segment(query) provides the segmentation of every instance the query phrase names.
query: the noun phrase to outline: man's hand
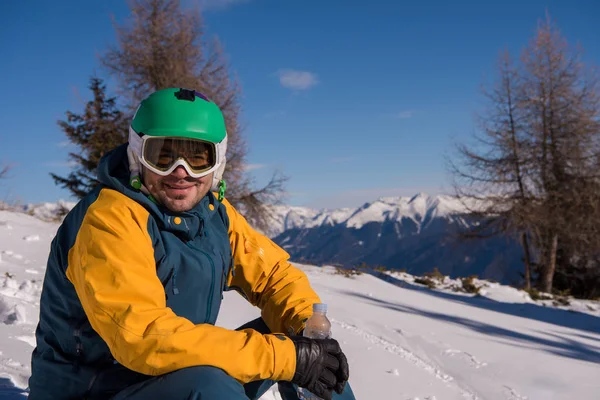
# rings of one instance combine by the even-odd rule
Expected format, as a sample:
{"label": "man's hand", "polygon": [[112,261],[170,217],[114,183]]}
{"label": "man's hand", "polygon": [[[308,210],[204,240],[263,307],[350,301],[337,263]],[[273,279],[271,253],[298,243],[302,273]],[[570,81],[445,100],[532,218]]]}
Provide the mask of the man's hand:
{"label": "man's hand", "polygon": [[331,400],[333,389],[339,394],[342,393],[349,377],[349,368],[346,357],[342,351],[337,341],[333,339],[313,339],[301,336],[293,336],[289,338],[294,342],[296,349],[296,370],[292,382],[306,389],[325,400]]}

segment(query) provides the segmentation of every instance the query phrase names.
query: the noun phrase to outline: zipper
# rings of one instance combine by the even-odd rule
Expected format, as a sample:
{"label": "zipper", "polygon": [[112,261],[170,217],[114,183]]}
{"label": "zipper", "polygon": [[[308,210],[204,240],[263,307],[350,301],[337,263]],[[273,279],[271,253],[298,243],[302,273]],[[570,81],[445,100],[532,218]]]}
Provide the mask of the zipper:
{"label": "zipper", "polygon": [[179,293],[179,291],[177,287],[176,286],[176,279],[178,267],[176,266],[174,266],[172,280],[172,291],[174,295],[178,295]]}
{"label": "zipper", "polygon": [[221,300],[225,299],[224,298],[224,293],[223,295],[224,289],[224,285],[223,287],[224,281],[224,271],[221,275],[221,280],[220,285],[221,291],[220,289],[221,296]]}
{"label": "zipper", "polygon": [[81,330],[87,321],[83,321],[78,325],[74,328],[73,334],[75,342],[75,346],[76,358],[73,367],[74,372],[78,370],[83,356],[83,345],[81,339]]}
{"label": "zipper", "polygon": [[221,277],[221,300],[225,299],[224,298],[224,296],[225,286],[227,281],[228,269],[227,265],[225,264],[225,260],[223,255],[221,252],[221,258],[223,266]]}
{"label": "zipper", "polygon": [[[209,261],[211,265],[211,279],[210,290],[208,296],[207,307],[205,319],[206,324],[210,319],[213,300],[214,294],[215,280],[216,270],[214,262],[210,255],[206,251],[202,250],[199,246],[196,246],[193,240],[187,242],[187,245],[197,250],[205,256]],[[201,217],[200,222],[200,227],[199,231],[200,233],[198,236],[208,237],[207,232],[204,228],[204,221]],[[176,290],[174,287],[174,291]]]}
{"label": "zipper", "polygon": [[212,259],[208,253],[203,250],[198,250],[207,257],[211,265],[211,283],[210,288],[207,305],[207,310],[206,315],[205,322],[208,323],[211,313],[213,299],[214,295],[215,277],[216,274],[214,261]]}

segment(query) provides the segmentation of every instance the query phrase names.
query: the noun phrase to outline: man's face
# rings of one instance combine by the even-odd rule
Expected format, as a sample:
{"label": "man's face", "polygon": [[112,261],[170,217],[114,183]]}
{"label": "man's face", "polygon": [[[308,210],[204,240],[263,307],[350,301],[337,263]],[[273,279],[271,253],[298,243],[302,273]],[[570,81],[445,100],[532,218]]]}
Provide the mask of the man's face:
{"label": "man's face", "polygon": [[208,192],[210,190],[213,178],[213,173],[200,178],[194,178],[189,175],[183,166],[178,166],[169,176],[161,176],[143,167],[143,180],[146,187],[152,196],[161,204],[173,212],[183,212],[188,211],[195,207]]}

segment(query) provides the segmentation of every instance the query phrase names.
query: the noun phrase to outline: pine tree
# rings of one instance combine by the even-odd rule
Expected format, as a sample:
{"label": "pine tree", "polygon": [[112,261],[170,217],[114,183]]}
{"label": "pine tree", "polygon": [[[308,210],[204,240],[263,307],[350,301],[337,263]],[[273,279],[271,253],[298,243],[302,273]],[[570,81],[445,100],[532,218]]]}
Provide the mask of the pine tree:
{"label": "pine tree", "polygon": [[65,178],[52,173],[50,174],[57,185],[67,189],[78,198],[82,198],[97,185],[96,172],[100,159],[109,151],[121,144],[127,142],[128,132],[128,122],[124,113],[117,108],[115,97],[107,97],[105,84],[100,78],[91,77],[89,87],[94,98],[88,102],[82,114],[77,114],[70,111],[66,112],[66,120],[58,121],[58,124],[72,143],[78,147],[78,152],[69,152],[69,158],[75,165],[74,170]]}
{"label": "pine tree", "polygon": [[196,8],[183,9],[178,0],[133,0],[129,2],[131,19],[122,25],[115,24],[118,44],[108,49],[101,59],[102,65],[118,80],[119,92],[130,101],[130,108],[134,109],[142,98],[154,91],[170,87],[192,88],[202,92],[214,101],[224,112],[228,136],[227,163],[224,178],[227,183],[227,198],[256,227],[263,230],[267,228],[269,213],[268,204],[279,203],[284,193],[284,183],[288,179],[279,173],[275,173],[268,184],[261,188],[255,188],[246,172],[247,145],[243,137],[240,122],[240,87],[233,77],[219,41],[215,39],[210,41],[206,40],[200,11]]}

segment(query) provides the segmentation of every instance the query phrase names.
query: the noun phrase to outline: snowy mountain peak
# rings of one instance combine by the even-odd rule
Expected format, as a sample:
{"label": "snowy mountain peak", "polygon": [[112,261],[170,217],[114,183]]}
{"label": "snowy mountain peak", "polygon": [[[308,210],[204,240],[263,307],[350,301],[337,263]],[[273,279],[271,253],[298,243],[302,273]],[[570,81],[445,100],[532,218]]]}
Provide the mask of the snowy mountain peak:
{"label": "snowy mountain peak", "polygon": [[374,201],[366,203],[356,208],[344,208],[329,210],[317,210],[305,207],[277,206],[273,208],[271,228],[266,233],[270,236],[275,236],[289,229],[300,228],[312,228],[327,225],[335,225],[342,224],[349,228],[359,229],[370,222],[401,221],[405,218],[412,220],[419,225],[428,218],[449,216],[465,210],[459,200],[447,195],[440,195],[432,196],[425,193],[419,193],[411,197],[381,197]]}
{"label": "snowy mountain peak", "polygon": [[380,222],[392,220],[397,221],[401,221],[405,218],[415,221],[415,223],[420,224],[429,217],[437,217],[448,216],[465,210],[461,203],[450,196],[442,195],[431,196],[424,193],[419,193],[411,197],[383,197],[372,203],[367,203],[357,210],[350,219],[346,222],[346,226],[358,229],[370,222]]}
{"label": "snowy mountain peak", "polygon": [[431,197],[425,193],[421,192],[419,192],[410,199],[409,202],[411,202],[411,203],[416,201],[425,200],[425,201],[429,199]]}
{"label": "snowy mountain peak", "polygon": [[423,193],[419,193],[411,198],[408,203],[411,211],[415,218],[415,219],[422,220],[431,208],[435,207],[439,202],[434,199]]}

